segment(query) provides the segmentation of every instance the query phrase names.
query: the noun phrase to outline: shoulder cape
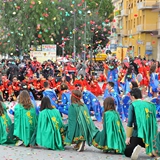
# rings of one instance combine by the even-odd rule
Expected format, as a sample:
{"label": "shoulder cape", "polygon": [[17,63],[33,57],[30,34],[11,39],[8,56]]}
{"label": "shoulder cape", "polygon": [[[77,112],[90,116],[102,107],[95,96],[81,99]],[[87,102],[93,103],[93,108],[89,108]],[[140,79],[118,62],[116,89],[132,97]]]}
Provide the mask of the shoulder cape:
{"label": "shoulder cape", "polygon": [[0,117],[0,144],[2,144],[6,142],[7,140],[8,132],[7,134],[6,128],[7,128],[11,125],[11,121],[9,117],[6,112],[1,116]]}
{"label": "shoulder cape", "polygon": [[123,125],[122,124],[119,116],[117,112],[115,111],[108,111],[104,113],[103,130],[96,135],[93,141],[93,144],[96,148],[104,150],[109,150],[113,149],[116,150],[117,153],[123,153],[126,147],[125,141],[126,139],[126,137]]}
{"label": "shoulder cape", "polygon": [[25,109],[21,104],[17,104],[15,107],[14,114],[14,135],[18,137],[18,138],[24,142],[24,145],[28,146],[30,142],[31,137],[36,127],[37,123],[37,118],[35,108],[31,108],[28,110]]}
{"label": "shoulder cape", "polygon": [[63,125],[62,119],[58,110],[56,109],[46,109],[42,111],[41,111],[39,115],[38,122],[37,131],[36,140],[37,144],[43,147],[55,150],[62,150],[64,149],[62,141],[61,133],[60,130],[62,129]]}
{"label": "shoulder cape", "polygon": [[135,100],[137,101],[132,102],[132,104],[134,108],[136,119],[138,131],[138,137],[143,139],[143,140],[145,144],[146,152],[148,155],[152,154],[153,148],[153,140],[157,133],[157,129],[156,112],[156,108],[155,104],[154,104],[150,102],[139,100]]}
{"label": "shoulder cape", "polygon": [[77,104],[72,104],[69,108],[69,112],[68,117],[69,115],[68,123],[68,127],[65,140],[65,144],[72,144],[72,142],[78,142],[80,140],[85,140],[89,146],[90,144],[91,146],[92,140],[96,134],[97,134],[98,130],[95,126],[89,114],[87,107],[84,105],[85,106],[80,106]]}

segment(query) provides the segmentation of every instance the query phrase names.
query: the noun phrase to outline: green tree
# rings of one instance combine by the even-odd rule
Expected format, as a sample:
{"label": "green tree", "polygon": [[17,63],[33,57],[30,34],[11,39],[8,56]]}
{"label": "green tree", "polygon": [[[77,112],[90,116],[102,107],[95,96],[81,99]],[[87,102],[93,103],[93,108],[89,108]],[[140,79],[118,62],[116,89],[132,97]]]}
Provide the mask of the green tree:
{"label": "green tree", "polygon": [[48,0],[27,0],[23,2],[20,0],[15,0],[13,1],[0,1],[1,10],[0,8],[0,10],[2,31],[1,32],[1,37],[0,43],[2,46],[0,49],[1,52],[9,53],[17,51],[18,52],[27,52],[30,50],[30,46],[31,44],[36,45],[40,44],[45,43],[45,44],[54,43],[54,37],[59,34],[58,31],[61,25],[60,16],[57,12],[59,12],[57,8],[58,4],[59,3],[54,1]]}

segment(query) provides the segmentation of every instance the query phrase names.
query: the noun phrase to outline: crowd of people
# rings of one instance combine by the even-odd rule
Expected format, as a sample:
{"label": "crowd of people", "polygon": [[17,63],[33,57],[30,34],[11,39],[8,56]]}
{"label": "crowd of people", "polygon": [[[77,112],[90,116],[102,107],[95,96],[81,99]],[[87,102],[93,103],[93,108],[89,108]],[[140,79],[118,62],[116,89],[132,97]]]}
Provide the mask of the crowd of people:
{"label": "crowd of people", "polygon": [[[74,149],[78,151],[84,151],[85,141],[89,146],[93,146],[106,152],[110,152],[121,153],[136,160],[141,147],[145,147],[147,155],[154,156],[158,156],[160,151],[159,139],[160,135],[157,132],[157,121],[160,117],[160,65],[159,61],[142,59],[138,57],[132,58],[125,58],[122,63],[114,57],[104,62],[98,62],[82,61],[74,62],[68,59],[68,62],[53,62],[49,60],[41,64],[34,56],[33,60],[27,59],[21,61],[12,61],[2,60],[0,68],[1,77],[0,88],[1,97],[0,110],[0,117],[1,129],[3,133],[0,137],[0,144],[7,143],[13,143],[17,145],[33,146],[37,145],[43,147],[55,150],[64,150],[65,145],[75,144]],[[98,121],[103,122],[103,128],[101,132],[92,121],[93,119]],[[63,124],[62,118],[66,114],[68,118],[68,124]],[[13,106],[8,108],[6,101],[14,102]],[[126,133],[121,121],[127,121]],[[102,106],[99,100],[98,96],[103,96],[104,101]],[[36,100],[41,101],[40,105],[37,105]],[[99,82],[103,82],[103,86],[99,86]],[[147,98],[148,102],[143,100]]]}

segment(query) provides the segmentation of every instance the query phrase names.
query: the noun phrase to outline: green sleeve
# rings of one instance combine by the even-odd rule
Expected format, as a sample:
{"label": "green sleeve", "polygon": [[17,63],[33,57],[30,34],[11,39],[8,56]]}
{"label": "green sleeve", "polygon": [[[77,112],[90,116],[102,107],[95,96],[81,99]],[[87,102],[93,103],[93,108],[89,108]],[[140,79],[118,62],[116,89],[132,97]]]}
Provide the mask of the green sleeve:
{"label": "green sleeve", "polygon": [[134,122],[135,117],[135,113],[134,110],[132,103],[129,108],[128,117],[128,122],[127,126],[130,127],[132,127]]}

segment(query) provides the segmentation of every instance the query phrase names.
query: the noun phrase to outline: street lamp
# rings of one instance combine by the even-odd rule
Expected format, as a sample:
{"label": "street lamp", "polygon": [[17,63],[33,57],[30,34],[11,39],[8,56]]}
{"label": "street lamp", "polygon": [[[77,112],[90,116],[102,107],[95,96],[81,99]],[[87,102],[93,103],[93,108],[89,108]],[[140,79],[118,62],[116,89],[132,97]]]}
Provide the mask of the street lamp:
{"label": "street lamp", "polygon": [[74,21],[73,32],[73,48],[74,58],[74,62],[76,59],[76,34],[75,36],[76,30],[76,14],[75,9],[74,7],[74,11],[70,11],[71,15],[72,13],[74,17]]}
{"label": "street lamp", "polygon": [[74,10],[74,35],[73,46],[74,60],[75,62],[76,58],[76,45],[75,47],[76,43],[75,45],[76,41],[76,34],[75,36],[76,31],[75,28],[76,30],[76,21],[75,8]]}
{"label": "street lamp", "polygon": [[[86,8],[87,8],[87,2],[85,1],[85,26],[84,26],[84,62],[86,60],[86,38],[87,36],[86,35],[87,34],[87,23],[86,23],[87,20],[86,18],[87,18],[87,15],[91,15],[91,11],[89,10],[86,12]],[[86,14],[86,13],[88,13]]]}

